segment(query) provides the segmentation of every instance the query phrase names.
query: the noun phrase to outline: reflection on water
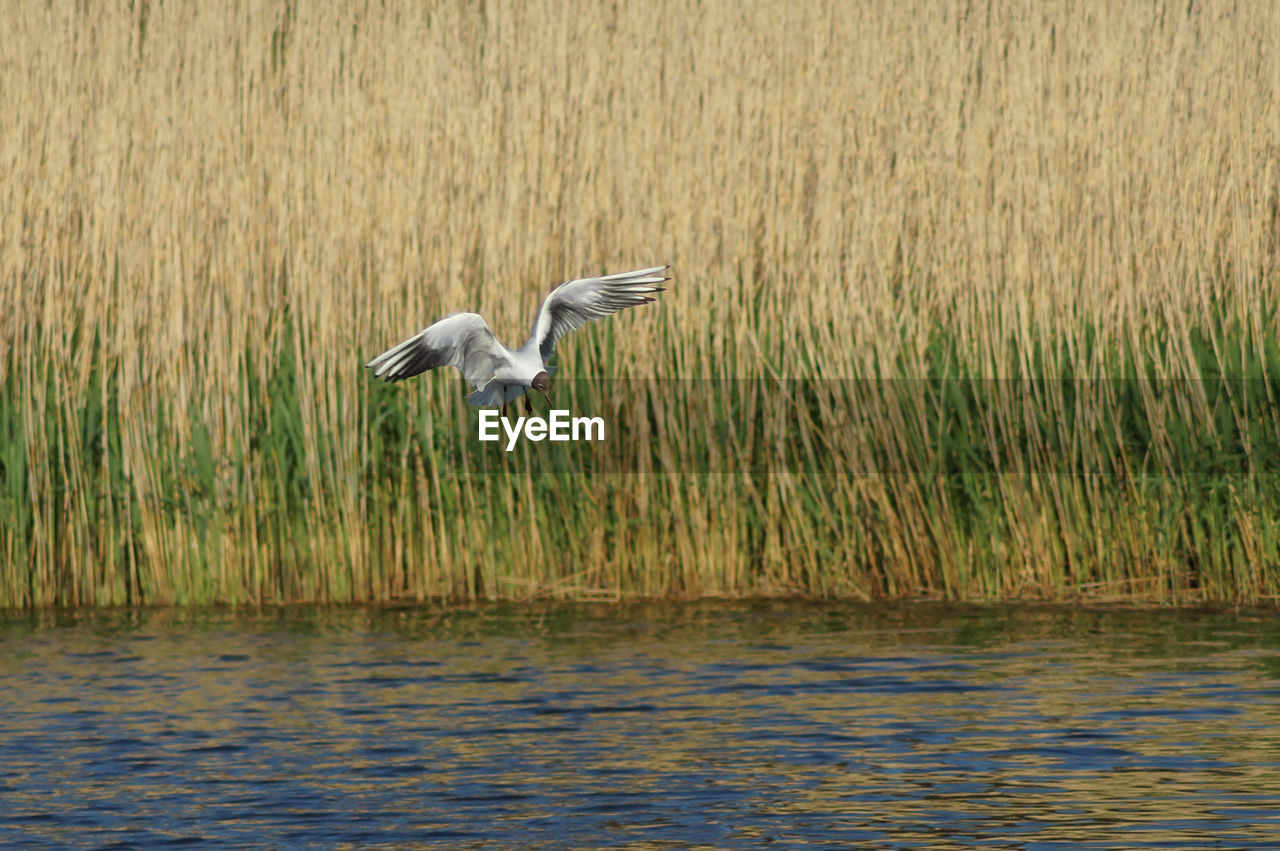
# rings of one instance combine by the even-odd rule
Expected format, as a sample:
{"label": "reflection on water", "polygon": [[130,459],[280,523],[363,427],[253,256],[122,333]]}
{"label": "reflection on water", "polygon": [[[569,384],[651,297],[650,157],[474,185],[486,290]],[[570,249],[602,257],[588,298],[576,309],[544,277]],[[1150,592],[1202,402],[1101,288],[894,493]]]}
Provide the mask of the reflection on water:
{"label": "reflection on water", "polygon": [[288,609],[254,613],[178,612],[0,615],[0,841],[23,847],[336,845],[416,847],[749,847],[772,841],[783,847],[1272,847],[1280,833],[1280,626],[1273,614],[761,603],[478,609]]}

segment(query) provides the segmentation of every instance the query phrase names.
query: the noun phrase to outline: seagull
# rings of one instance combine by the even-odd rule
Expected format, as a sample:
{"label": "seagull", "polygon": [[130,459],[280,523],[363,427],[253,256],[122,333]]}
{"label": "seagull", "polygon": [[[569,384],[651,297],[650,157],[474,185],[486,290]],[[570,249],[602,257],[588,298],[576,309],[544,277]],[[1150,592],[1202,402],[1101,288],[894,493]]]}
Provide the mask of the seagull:
{"label": "seagull", "polygon": [[514,351],[501,344],[480,315],[468,312],[450,314],[366,363],[376,377],[391,383],[443,366],[455,366],[474,389],[465,399],[477,407],[500,405],[505,418],[507,403],[524,396],[527,413],[532,411],[527,394],[530,389],[539,391],[550,404],[551,374],[555,368],[547,366],[559,338],[589,322],[655,300],[652,294],[663,292],[669,265],[597,277],[582,278],[561,283],[543,300],[526,343]]}

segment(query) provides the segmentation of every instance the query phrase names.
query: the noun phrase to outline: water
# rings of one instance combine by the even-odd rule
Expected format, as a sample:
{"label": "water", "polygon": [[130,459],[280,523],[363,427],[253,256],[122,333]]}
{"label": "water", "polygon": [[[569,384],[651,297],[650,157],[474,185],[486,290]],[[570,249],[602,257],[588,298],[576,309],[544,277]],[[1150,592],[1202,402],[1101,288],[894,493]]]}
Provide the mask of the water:
{"label": "water", "polygon": [[1280,848],[1280,621],[1271,613],[758,603],[475,609],[344,609],[0,615],[0,843],[21,847],[735,848],[768,845],[791,848]]}

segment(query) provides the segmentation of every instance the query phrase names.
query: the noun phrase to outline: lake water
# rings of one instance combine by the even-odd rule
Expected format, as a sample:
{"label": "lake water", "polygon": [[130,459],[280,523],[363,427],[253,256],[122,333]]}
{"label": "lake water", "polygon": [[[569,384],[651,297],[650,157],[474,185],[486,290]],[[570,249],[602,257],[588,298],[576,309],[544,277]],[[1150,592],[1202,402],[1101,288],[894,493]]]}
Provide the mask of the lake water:
{"label": "lake water", "polygon": [[0,843],[16,847],[747,848],[1280,848],[1280,619],[1273,613],[917,605],[768,604],[510,606],[457,610],[415,608],[0,614]]}

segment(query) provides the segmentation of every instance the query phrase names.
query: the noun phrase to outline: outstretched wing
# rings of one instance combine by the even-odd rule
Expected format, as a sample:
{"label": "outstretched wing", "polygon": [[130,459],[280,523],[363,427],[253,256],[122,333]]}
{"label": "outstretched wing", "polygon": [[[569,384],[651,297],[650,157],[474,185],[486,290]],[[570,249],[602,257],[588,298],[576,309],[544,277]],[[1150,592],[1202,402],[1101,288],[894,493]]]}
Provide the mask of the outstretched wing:
{"label": "outstretched wing", "polygon": [[496,369],[504,361],[505,349],[498,342],[482,317],[474,313],[457,313],[440,320],[408,339],[371,360],[366,366],[373,370],[375,376],[389,382],[399,381],[438,367],[453,366],[460,370],[466,380],[478,388],[493,378]]}
{"label": "outstretched wing", "polygon": [[556,342],[563,336],[590,321],[603,318],[627,308],[654,301],[650,294],[662,292],[663,288],[657,285],[669,280],[664,273],[671,267],[661,266],[600,277],[577,279],[562,284],[552,291],[541,305],[531,333],[544,362],[554,354]]}

